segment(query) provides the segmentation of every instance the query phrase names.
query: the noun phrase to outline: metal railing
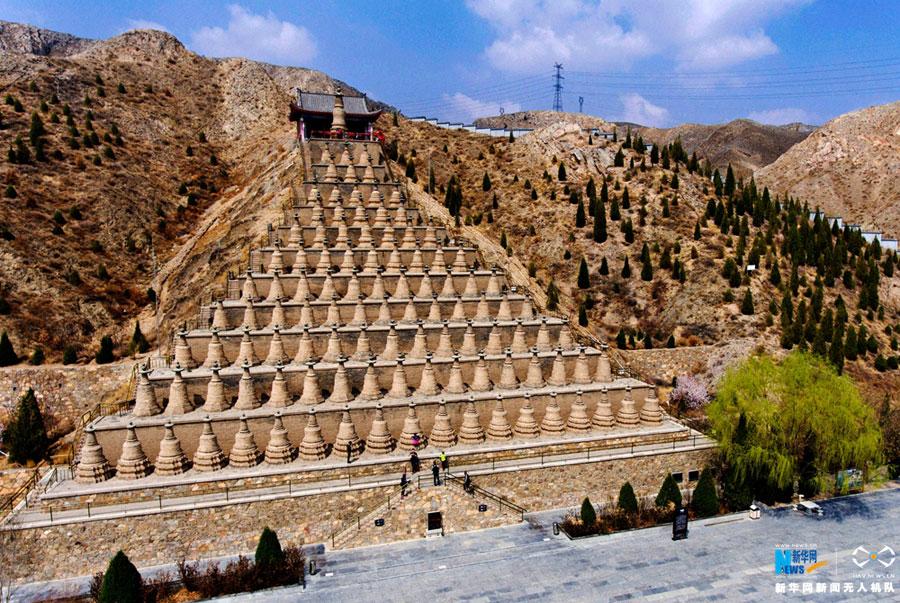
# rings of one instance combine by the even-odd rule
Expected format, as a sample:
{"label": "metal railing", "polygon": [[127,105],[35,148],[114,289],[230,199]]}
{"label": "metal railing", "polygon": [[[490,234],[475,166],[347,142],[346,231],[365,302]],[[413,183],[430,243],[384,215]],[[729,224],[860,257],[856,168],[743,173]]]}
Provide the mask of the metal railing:
{"label": "metal railing", "polygon": [[358,532],[362,529],[364,519],[367,520],[380,512],[389,511],[402,499],[416,489],[421,489],[421,484],[422,476],[418,475],[415,480],[410,480],[406,485],[397,487],[382,501],[372,507],[366,512],[357,514],[346,522],[336,530],[332,531],[330,538],[332,549],[336,548],[339,541],[342,545],[345,537],[349,537]]}
{"label": "metal railing", "polygon": [[40,466],[33,469],[26,482],[21,485],[10,495],[0,502],[0,524],[13,511],[20,502],[24,501],[27,507],[28,495],[36,488],[41,479],[40,470]]}
{"label": "metal railing", "polygon": [[476,485],[470,481],[468,488],[463,479],[448,472],[445,475],[446,483],[458,486],[466,492],[491,501],[498,505],[501,512],[506,508],[511,511],[519,514],[521,520],[524,520],[524,514],[528,511],[523,507],[518,505],[506,498],[491,492],[482,487]]}

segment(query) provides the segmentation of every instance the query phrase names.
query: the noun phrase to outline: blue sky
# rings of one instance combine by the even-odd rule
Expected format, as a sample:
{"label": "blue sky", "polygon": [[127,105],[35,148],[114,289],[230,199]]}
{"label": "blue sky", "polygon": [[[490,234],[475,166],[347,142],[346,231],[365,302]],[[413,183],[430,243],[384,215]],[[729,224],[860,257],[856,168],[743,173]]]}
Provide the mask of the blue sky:
{"label": "blue sky", "polygon": [[607,118],[663,126],[686,122],[717,123],[745,116],[769,123],[800,121],[817,124],[850,110],[900,99],[900,0],[570,0],[368,1],[220,2],[216,1],[66,2],[0,0],[0,19],[24,22],[85,37],[105,38],[136,27],[162,28],[174,34],[194,51],[211,56],[245,56],[274,63],[318,68],[412,114],[459,120],[518,110],[550,109],[553,100],[552,75],[555,61],[564,64],[563,109],[577,112],[581,96],[584,112]]}

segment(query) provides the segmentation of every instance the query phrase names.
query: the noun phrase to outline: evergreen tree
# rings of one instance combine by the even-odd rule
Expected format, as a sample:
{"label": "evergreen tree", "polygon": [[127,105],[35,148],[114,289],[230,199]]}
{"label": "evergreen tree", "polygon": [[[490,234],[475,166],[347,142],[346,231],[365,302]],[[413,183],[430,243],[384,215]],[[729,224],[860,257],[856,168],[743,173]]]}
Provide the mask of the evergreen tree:
{"label": "evergreen tree", "polygon": [[669,151],[667,146],[663,146],[661,154],[661,167],[665,170],[670,169],[670,160]]}
{"label": "evergreen tree", "polygon": [[482,185],[482,189],[486,192],[491,190],[492,185],[491,180],[488,173],[486,171],[483,176]]}
{"label": "evergreen tree", "polygon": [[632,148],[632,139],[630,131],[630,127],[628,127],[626,131],[626,137],[624,142],[623,143],[622,148]]}
{"label": "evergreen tree", "polygon": [[624,167],[624,155],[622,152],[621,147],[617,152],[614,158],[614,167]]}
{"label": "evergreen tree", "polygon": [[29,359],[29,364],[36,366],[44,364],[45,359],[45,355],[43,350],[40,346],[34,347],[34,349],[32,354]]}
{"label": "evergreen tree", "polygon": [[696,240],[700,240],[702,236],[699,220],[695,223],[695,227],[693,235],[693,239]]}
{"label": "evergreen tree", "polygon": [[621,219],[621,216],[618,201],[615,199],[613,199],[610,206],[610,220],[617,221]]}
{"label": "evergreen tree", "polygon": [[588,318],[586,308],[584,303],[579,304],[578,317],[578,324],[581,326],[588,326]]}
{"label": "evergreen tree", "polygon": [[666,507],[670,502],[674,504],[676,508],[681,508],[682,496],[679,488],[670,472],[666,477],[655,500],[655,506],[662,508]]}
{"label": "evergreen tree", "polygon": [[568,178],[567,177],[566,171],[564,163],[560,162],[559,164],[558,173],[558,180],[560,181],[564,181]]}
{"label": "evergreen tree", "polygon": [[770,272],[769,279],[772,284],[776,286],[776,287],[780,285],[781,281],[781,277],[777,260],[773,264],[772,270]]}
{"label": "evergreen tree", "polygon": [[851,325],[848,327],[844,345],[844,357],[848,360],[853,361],[857,359],[857,336],[855,328]]}
{"label": "evergreen tree", "polygon": [[630,209],[630,200],[628,188],[629,187],[625,186],[623,191],[621,205],[622,209]]}
{"label": "evergreen tree", "polygon": [[434,193],[436,189],[435,176],[433,168],[433,164],[429,163],[429,167],[428,186],[427,190],[430,194]]}
{"label": "evergreen tree", "polygon": [[643,262],[641,273],[641,279],[644,281],[649,282],[653,280],[653,271],[649,256],[647,256]]}
{"label": "evergreen tree", "polygon": [[696,488],[694,491],[691,504],[698,517],[708,517],[716,515],[719,510],[719,504],[715,481],[710,469],[706,468],[702,472]]}
{"label": "evergreen tree", "polygon": [[148,351],[150,347],[148,342],[141,330],[139,321],[136,321],[130,344],[130,354],[139,353],[144,353]]}
{"label": "evergreen tree", "polygon": [[511,132],[510,130],[509,135],[508,142],[512,144],[515,140],[515,138],[512,130]]}
{"label": "evergreen tree", "polygon": [[622,270],[621,271],[621,276],[626,279],[631,277],[631,271],[628,257],[626,254]]}
{"label": "evergreen tree", "polygon": [[606,212],[605,206],[601,203],[597,203],[593,226],[593,230],[592,237],[595,242],[602,243],[607,240],[607,235]]}
{"label": "evergreen tree", "polygon": [[812,353],[824,358],[826,357],[828,352],[825,334],[825,329],[821,327],[818,327],[812,343]]}
{"label": "evergreen tree", "polygon": [[558,309],[559,299],[559,289],[555,284],[553,280],[551,280],[546,290],[547,300],[547,309],[553,311]]}
{"label": "evergreen tree", "polygon": [[670,183],[670,187],[673,189],[677,190],[678,189],[680,185],[679,184],[678,173],[674,173]]}
{"label": "evergreen tree", "polygon": [[602,259],[600,267],[598,271],[599,274],[603,276],[607,276],[609,274],[609,270],[607,260],[605,256]]}
{"label": "evergreen tree", "polygon": [[627,349],[627,339],[624,330],[620,328],[620,330],[617,334],[616,339],[616,347],[619,349]]}
{"label": "evergreen tree", "polygon": [[98,599],[99,603],[139,603],[143,600],[142,591],[143,582],[139,572],[124,553],[120,549],[111,560],[103,578]]}
{"label": "evergreen tree", "polygon": [[651,148],[650,157],[651,165],[655,165],[659,163],[659,156],[658,145],[654,143]]}
{"label": "evergreen tree", "polygon": [[601,203],[604,207],[609,203],[608,186],[606,180],[604,180],[601,188],[600,195],[600,199]]}
{"label": "evergreen tree", "polygon": [[76,363],[78,359],[77,356],[77,352],[73,346],[69,345],[64,348],[62,361],[64,365],[68,365]]}
{"label": "evergreen tree", "polygon": [[263,528],[255,553],[254,561],[257,566],[265,568],[278,567],[284,563],[284,554],[276,533],[267,526]]}
{"label": "evergreen tree", "polygon": [[732,197],[735,191],[736,186],[734,173],[731,165],[729,162],[727,169],[725,181],[723,190],[726,197]]}
{"label": "evergreen tree", "polygon": [[624,235],[625,243],[630,244],[634,242],[633,224],[630,218],[622,222],[622,230]]}
{"label": "evergreen tree", "polygon": [[637,513],[638,509],[638,503],[633,488],[629,482],[625,482],[621,488],[618,496],[617,507],[627,513]]}
{"label": "evergreen tree", "polygon": [[417,179],[414,161],[410,160],[407,163],[405,173],[406,177],[413,181],[415,184],[418,180]]}
{"label": "evergreen tree", "polygon": [[3,434],[3,441],[8,451],[10,462],[24,464],[30,461],[38,462],[46,458],[49,447],[49,440],[43,418],[33,389],[29,388],[19,401],[16,408]]}
{"label": "evergreen tree", "polygon": [[644,334],[644,336],[643,341],[645,349],[653,349],[653,345],[651,336],[648,332]]}
{"label": "evergreen tree", "polygon": [[673,349],[676,347],[676,341],[674,337],[674,335],[670,335],[666,343],[666,348]]}
{"label": "evergreen tree", "polygon": [[580,519],[585,526],[593,526],[597,520],[596,512],[591,502],[588,497],[585,497],[582,503],[580,513]]}
{"label": "evergreen tree", "polygon": [[99,349],[95,356],[95,361],[99,364],[105,364],[113,362],[114,358],[113,350],[114,346],[113,342],[110,336],[104,336],[101,340],[100,348]]}
{"label": "evergreen tree", "polygon": [[588,267],[586,262],[584,258],[582,258],[580,263],[578,275],[577,280],[577,284],[580,289],[586,289],[590,288],[590,279]]}
{"label": "evergreen tree", "polygon": [[843,341],[844,337],[843,327],[843,323],[838,323],[835,327],[832,338],[831,346],[829,350],[829,359],[836,369],[838,374],[842,374],[843,370],[845,353],[844,352],[844,345]]}
{"label": "evergreen tree", "polygon": [[10,366],[18,363],[19,359],[5,330],[0,337],[0,367],[5,366]]}
{"label": "evergreen tree", "polygon": [[751,289],[747,288],[745,295],[742,301],[741,308],[742,314],[746,315],[750,315],[754,314],[754,307]]}
{"label": "evergreen tree", "polygon": [[538,195],[536,189],[532,189],[531,192],[531,198],[532,200],[536,200],[538,199]]}
{"label": "evergreen tree", "polygon": [[576,209],[576,213],[575,224],[577,228],[583,228],[586,224],[586,217],[583,203],[579,197]]}
{"label": "evergreen tree", "polygon": [[713,175],[713,181],[714,185],[715,193],[717,197],[721,197],[723,194],[723,185],[720,173],[717,168]]}

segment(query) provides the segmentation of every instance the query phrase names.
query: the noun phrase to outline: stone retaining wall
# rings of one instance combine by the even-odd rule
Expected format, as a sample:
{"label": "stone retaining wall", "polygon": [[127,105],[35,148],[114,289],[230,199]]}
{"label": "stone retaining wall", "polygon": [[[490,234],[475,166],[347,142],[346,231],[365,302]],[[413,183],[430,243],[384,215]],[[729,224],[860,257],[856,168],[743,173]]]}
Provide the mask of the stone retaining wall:
{"label": "stone retaining wall", "polygon": [[739,339],[719,344],[674,348],[659,348],[648,350],[617,350],[624,363],[645,381],[662,385],[670,385],[673,377],[686,374],[696,376],[710,385],[714,385],[727,368],[736,361],[743,359],[751,354],[758,342],[751,339]]}
{"label": "stone retaining wall", "polygon": [[13,408],[19,399],[29,387],[33,388],[44,412],[48,412],[65,427],[62,422],[67,422],[71,427],[81,415],[95,406],[111,394],[122,388],[127,383],[134,363],[124,362],[104,365],[79,365],[17,366],[0,369],[0,407]]}

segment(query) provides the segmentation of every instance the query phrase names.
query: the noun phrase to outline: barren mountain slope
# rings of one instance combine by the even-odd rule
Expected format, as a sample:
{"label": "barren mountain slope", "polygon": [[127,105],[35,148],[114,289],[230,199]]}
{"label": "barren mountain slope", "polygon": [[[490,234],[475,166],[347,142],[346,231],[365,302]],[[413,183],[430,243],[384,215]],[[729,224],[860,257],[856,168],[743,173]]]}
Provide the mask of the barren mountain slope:
{"label": "barren mountain slope", "polygon": [[772,162],[795,144],[805,139],[814,128],[800,124],[781,126],[764,125],[747,119],[739,119],[723,124],[714,125],[692,124],[685,124],[666,129],[648,128],[638,128],[637,132],[644,137],[645,142],[653,142],[663,145],[671,143],[680,137],[685,150],[690,154],[694,152],[710,161],[713,166],[723,170],[730,162],[738,177],[749,177],[755,170]]}
{"label": "barren mountain slope", "polygon": [[[293,130],[286,117],[294,71],[310,86],[334,87],[329,77],[316,71],[278,68],[278,82],[267,73],[269,66],[242,59],[210,60],[189,52],[173,36],[158,31],[136,31],[99,42],[72,44],[64,54],[36,45],[43,54],[5,53],[0,64],[0,84],[8,101],[0,106],[0,142],[15,155],[0,165],[5,196],[0,202],[0,330],[8,331],[18,354],[26,356],[39,344],[53,362],[60,359],[64,346],[73,346],[83,360],[92,357],[101,335],[109,334],[126,344],[136,316],[143,315],[142,330],[153,337],[153,295],[159,294],[162,332],[169,333],[172,325],[194,315],[204,279],[212,280],[238,264],[243,243],[265,229],[265,221],[254,222],[259,213],[271,210],[271,191],[288,186],[295,174],[290,174]],[[57,34],[31,28],[32,37],[52,40]],[[45,132],[31,140],[33,113]],[[172,281],[188,285],[182,289],[169,286]]]}
{"label": "barren mountain slope", "polygon": [[69,34],[42,29],[31,25],[4,21],[0,21],[0,51],[11,53],[20,53],[44,56],[67,56],[84,50],[94,45],[95,41],[77,37]]}
{"label": "barren mountain slope", "polygon": [[844,220],[861,224],[865,228],[877,228],[895,237],[900,235],[900,101],[889,104],[871,107],[843,115],[829,122],[771,164],[757,172],[758,180],[803,199],[832,215],[844,216]]}
{"label": "barren mountain slope", "polygon": [[558,122],[574,123],[584,128],[599,128],[605,131],[612,131],[615,125],[601,118],[580,113],[572,113],[537,110],[511,113],[497,116],[474,119],[474,124],[480,127],[503,128],[523,128],[532,129],[545,127]]}
{"label": "barren mountain slope", "polygon": [[[641,157],[626,149],[624,167],[614,167],[614,156],[621,143],[597,141],[589,145],[587,133],[574,124],[558,123],[509,142],[461,131],[450,131],[401,119],[397,127],[382,119],[389,141],[397,141],[401,162],[414,162],[417,182],[409,185],[417,191],[428,185],[429,169],[434,171],[435,199],[443,200],[451,176],[460,183],[463,194],[461,220],[494,240],[506,241],[511,256],[533,266],[535,288],[546,291],[551,281],[560,289],[560,311],[576,322],[580,303],[585,302],[589,329],[598,337],[613,342],[622,328],[629,334],[626,348],[645,347],[642,337],[647,333],[654,348],[664,346],[671,334],[677,347],[745,341],[745,353],[756,347],[779,350],[781,290],[769,280],[776,256],[784,284],[792,272],[789,259],[766,253],[759,259],[760,271],[732,289],[722,274],[727,258],[735,258],[740,236],[723,233],[711,217],[703,224],[709,201],[718,202],[708,180],[679,165],[677,190],[673,186],[674,170],[646,164],[646,171],[640,168]],[[900,277],[882,277],[879,290],[886,317],[861,315],[854,325],[865,324],[880,350],[893,355],[884,326],[900,323]],[[607,240],[599,243],[592,239],[593,217],[586,215],[583,227],[577,227],[577,203],[572,204],[570,192],[578,192],[587,215],[587,182],[593,177],[599,195],[604,178],[608,183]],[[872,370],[873,355],[862,361],[848,362],[846,368],[880,391],[894,378]],[[831,307],[840,295],[854,315],[860,288],[849,289],[838,279],[824,289],[824,307]],[[802,282],[794,306],[816,282],[816,268],[800,265],[798,277]],[[756,236],[768,237],[766,222],[758,227],[749,222],[743,257],[745,263]],[[581,290],[576,283],[581,257],[587,262],[590,286]],[[747,290],[752,291],[755,313],[746,316],[741,310],[741,300]],[[647,281],[642,278],[642,247],[647,244],[652,272]],[[684,283],[673,275],[676,259],[685,269]],[[634,241],[628,242],[625,223],[631,221]],[[773,232],[773,249],[779,249],[781,234]],[[626,256],[632,275],[621,276]],[[622,217],[612,219],[613,199]],[[565,164],[565,181],[559,178],[559,163]],[[693,237],[698,220],[701,224],[699,241]],[[624,207],[624,188],[628,187],[629,207]],[[605,258],[609,274],[599,274]],[[485,173],[491,182],[485,192]],[[698,373],[713,368],[697,366]]]}

